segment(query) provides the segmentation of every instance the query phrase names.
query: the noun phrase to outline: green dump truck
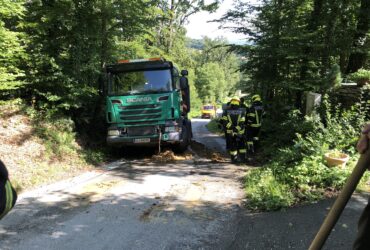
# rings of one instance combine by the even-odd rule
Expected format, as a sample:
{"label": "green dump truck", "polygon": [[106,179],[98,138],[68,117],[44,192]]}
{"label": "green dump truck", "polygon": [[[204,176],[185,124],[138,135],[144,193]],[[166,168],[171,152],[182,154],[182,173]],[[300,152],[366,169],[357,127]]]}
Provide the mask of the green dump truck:
{"label": "green dump truck", "polygon": [[106,72],[104,93],[106,93],[106,120],[108,124],[107,139],[107,145],[120,147],[127,146],[153,146],[170,145],[176,151],[181,152],[186,150],[191,140],[192,135],[191,126],[191,122],[188,118],[188,114],[190,110],[190,97],[188,81],[186,77],[188,73],[185,69],[179,72],[172,62],[159,58],[151,58],[149,59],[121,60],[116,64],[106,66]]}

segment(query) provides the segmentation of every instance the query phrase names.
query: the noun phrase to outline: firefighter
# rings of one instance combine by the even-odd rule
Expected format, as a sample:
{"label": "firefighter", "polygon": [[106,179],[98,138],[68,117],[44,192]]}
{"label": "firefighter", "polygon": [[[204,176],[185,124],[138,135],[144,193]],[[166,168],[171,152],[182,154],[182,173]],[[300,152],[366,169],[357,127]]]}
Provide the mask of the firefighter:
{"label": "firefighter", "polygon": [[237,97],[233,97],[230,102],[230,108],[226,109],[221,119],[222,124],[224,129],[226,133],[226,144],[229,151],[230,156],[233,163],[237,163],[240,161],[245,162],[246,150],[244,137],[245,129],[245,112],[240,107],[240,99]]}
{"label": "firefighter", "polygon": [[245,109],[246,110],[247,110],[247,106],[246,106],[244,97],[241,97],[240,100],[240,107]]}
{"label": "firefighter", "polygon": [[9,180],[8,176],[8,172],[5,166],[1,160],[0,161],[0,220],[13,208],[17,199],[17,195]]}
{"label": "firefighter", "polygon": [[260,130],[262,122],[262,117],[264,113],[264,108],[261,99],[262,98],[258,95],[253,95],[251,99],[251,105],[248,109],[247,113],[246,126],[246,135],[248,154],[254,154],[258,146]]}

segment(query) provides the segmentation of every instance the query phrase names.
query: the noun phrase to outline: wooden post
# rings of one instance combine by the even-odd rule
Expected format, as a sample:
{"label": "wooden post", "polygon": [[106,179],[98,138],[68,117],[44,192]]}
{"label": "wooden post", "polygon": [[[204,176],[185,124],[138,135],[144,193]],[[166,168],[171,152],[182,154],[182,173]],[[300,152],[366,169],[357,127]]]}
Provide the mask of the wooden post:
{"label": "wooden post", "polygon": [[370,166],[370,151],[369,149],[363,154],[362,154],[355,167],[352,173],[348,179],[343,189],[337,198],[334,204],[330,210],[319,230],[311,244],[308,250],[318,250],[322,248],[331,232],[338,220],[341,214],[352,195],[367,168]]}

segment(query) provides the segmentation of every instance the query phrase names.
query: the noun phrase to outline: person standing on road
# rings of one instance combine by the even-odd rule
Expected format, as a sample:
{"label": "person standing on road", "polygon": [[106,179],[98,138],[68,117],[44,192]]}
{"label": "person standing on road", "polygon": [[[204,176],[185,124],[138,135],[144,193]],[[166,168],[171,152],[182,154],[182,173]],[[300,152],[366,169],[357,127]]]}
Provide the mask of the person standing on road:
{"label": "person standing on road", "polygon": [[262,117],[264,113],[264,108],[261,99],[262,98],[258,95],[253,95],[251,99],[251,105],[248,109],[247,114],[246,126],[247,130],[246,131],[246,135],[248,154],[254,154],[258,145],[259,141],[259,136],[262,123]]}
{"label": "person standing on road", "polygon": [[[358,225],[358,231],[356,239],[354,243],[353,248],[355,250],[366,250],[370,249],[370,199],[369,197],[368,203],[363,212],[359,220]],[[369,123],[364,126],[364,127],[362,131],[361,136],[357,144],[357,151],[362,154],[367,150],[369,142],[370,136],[370,123]]]}
{"label": "person standing on road", "polygon": [[0,220],[13,208],[15,204],[17,199],[17,195],[9,180],[8,175],[9,177],[8,172],[3,162],[0,159]]}
{"label": "person standing on road", "polygon": [[233,163],[236,163],[240,161],[244,162],[245,160],[246,151],[244,138],[245,128],[245,112],[240,107],[240,99],[237,97],[233,97],[230,103],[230,107],[226,110],[221,118],[221,122],[226,133],[226,143],[228,146],[230,156]]}

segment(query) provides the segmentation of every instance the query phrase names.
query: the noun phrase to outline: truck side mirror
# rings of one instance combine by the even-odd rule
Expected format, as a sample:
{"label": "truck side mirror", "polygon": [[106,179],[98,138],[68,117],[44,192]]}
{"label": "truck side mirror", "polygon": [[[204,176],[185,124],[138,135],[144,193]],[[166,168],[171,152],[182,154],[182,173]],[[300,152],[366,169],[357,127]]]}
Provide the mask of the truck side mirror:
{"label": "truck side mirror", "polygon": [[188,75],[188,71],[186,70],[182,70],[181,73],[182,76],[187,76]]}

